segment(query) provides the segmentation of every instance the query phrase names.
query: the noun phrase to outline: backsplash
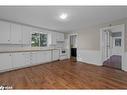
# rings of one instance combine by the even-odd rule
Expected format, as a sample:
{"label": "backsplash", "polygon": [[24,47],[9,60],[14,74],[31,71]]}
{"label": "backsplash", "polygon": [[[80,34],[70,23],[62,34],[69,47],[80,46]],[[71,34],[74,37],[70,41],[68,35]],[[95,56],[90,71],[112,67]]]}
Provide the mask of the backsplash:
{"label": "backsplash", "polygon": [[62,48],[66,48],[67,47],[66,40],[62,42],[57,42],[57,44],[55,45],[50,45],[47,47],[31,47],[30,45],[26,45],[12,44],[0,44],[0,50],[4,50],[2,51],[6,50],[19,49],[27,49],[31,48],[36,49],[47,49],[51,48],[49,49],[53,48],[51,49]]}

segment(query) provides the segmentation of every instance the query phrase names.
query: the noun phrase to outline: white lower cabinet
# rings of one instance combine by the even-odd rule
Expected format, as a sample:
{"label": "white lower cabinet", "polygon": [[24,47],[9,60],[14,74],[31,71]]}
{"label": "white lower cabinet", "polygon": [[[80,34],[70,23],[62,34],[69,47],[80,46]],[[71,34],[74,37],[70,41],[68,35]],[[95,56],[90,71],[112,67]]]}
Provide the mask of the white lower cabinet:
{"label": "white lower cabinet", "polygon": [[31,52],[30,55],[30,63],[33,65],[35,65],[43,63],[50,62],[51,60],[51,51],[40,51],[36,52]]}
{"label": "white lower cabinet", "polygon": [[59,60],[59,50],[53,50],[52,53],[52,59],[53,61],[58,60]]}
{"label": "white lower cabinet", "polygon": [[9,53],[1,53],[0,56],[0,72],[5,71],[7,71],[11,69],[12,67],[12,55]]}
{"label": "white lower cabinet", "polygon": [[24,53],[25,57],[25,64],[26,66],[30,66],[31,65],[30,62],[30,52],[26,52]]}
{"label": "white lower cabinet", "polygon": [[22,51],[21,53],[12,53],[12,60],[13,68],[20,68],[25,66],[26,65],[25,62],[25,55]]}
{"label": "white lower cabinet", "polygon": [[40,51],[37,55],[37,63],[40,63],[38,64],[43,63],[50,62],[51,60],[51,51]]}
{"label": "white lower cabinet", "polygon": [[44,62],[51,62],[51,51],[44,51]]}
{"label": "white lower cabinet", "polygon": [[30,64],[32,65],[36,65],[37,63],[37,52],[31,52],[30,55]]}
{"label": "white lower cabinet", "polygon": [[43,51],[39,51],[41,52],[38,52],[37,57],[37,63],[40,63],[38,64],[43,63],[44,63],[45,57],[43,56],[45,56]]}
{"label": "white lower cabinet", "polygon": [[53,60],[58,60],[59,58],[59,50],[54,50],[53,53],[53,57],[52,55],[52,51],[44,51],[28,52],[24,52],[8,53],[0,53],[0,72],[8,71],[12,69],[14,69],[26,67],[39,64],[50,62],[52,61],[52,57],[55,59]]}

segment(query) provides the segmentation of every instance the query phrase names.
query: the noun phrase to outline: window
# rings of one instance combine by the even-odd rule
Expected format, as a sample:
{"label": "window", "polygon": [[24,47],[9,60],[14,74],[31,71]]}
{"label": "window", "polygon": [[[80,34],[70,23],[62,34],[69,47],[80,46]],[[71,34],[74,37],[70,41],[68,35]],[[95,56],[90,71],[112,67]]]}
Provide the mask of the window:
{"label": "window", "polygon": [[39,33],[34,33],[36,34],[32,34],[32,40],[31,43],[32,41],[31,46],[34,47],[39,47]]}
{"label": "window", "polygon": [[31,41],[32,39],[31,43],[32,41],[31,46],[34,47],[43,47],[47,46],[48,40],[48,34],[37,33],[33,33],[35,34],[32,34],[32,38]]}
{"label": "window", "polygon": [[115,46],[119,47],[118,46],[120,47],[121,45],[121,38],[116,38],[115,41]]}
{"label": "window", "polygon": [[40,34],[40,47],[47,46],[47,34]]}

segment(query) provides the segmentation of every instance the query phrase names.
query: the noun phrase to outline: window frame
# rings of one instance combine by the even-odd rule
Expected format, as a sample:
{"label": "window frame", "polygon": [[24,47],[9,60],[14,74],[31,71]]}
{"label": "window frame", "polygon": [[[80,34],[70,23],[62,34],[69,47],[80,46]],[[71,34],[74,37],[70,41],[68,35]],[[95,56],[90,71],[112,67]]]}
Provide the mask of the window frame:
{"label": "window frame", "polygon": [[[39,32],[35,32],[30,35],[32,36],[33,34],[37,34],[35,33],[39,34],[39,45],[37,46],[32,46],[32,37],[31,38],[31,47],[48,47],[49,45],[49,34],[47,33]],[[47,45],[45,46],[41,46],[40,43],[41,43],[40,40],[41,38],[40,37],[41,33],[42,35],[45,34],[47,35]]]}

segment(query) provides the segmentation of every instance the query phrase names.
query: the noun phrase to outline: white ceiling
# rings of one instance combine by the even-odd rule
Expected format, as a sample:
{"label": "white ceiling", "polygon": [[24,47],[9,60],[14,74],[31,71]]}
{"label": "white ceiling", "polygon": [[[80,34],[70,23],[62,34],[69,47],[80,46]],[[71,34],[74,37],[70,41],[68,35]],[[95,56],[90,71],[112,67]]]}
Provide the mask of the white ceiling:
{"label": "white ceiling", "polygon": [[[23,23],[32,25],[40,27],[45,28],[51,29],[63,32],[70,32],[74,31],[87,27],[99,24],[104,23],[115,20],[125,18],[127,17],[127,7],[122,7],[118,6],[112,7],[106,6],[104,7],[100,6],[96,7],[88,6],[90,7],[82,6],[75,6],[71,7],[63,6],[35,6],[27,7],[23,6],[23,7],[5,6],[1,6],[0,9],[0,18]],[[64,12],[68,14],[69,16],[67,20],[66,21],[62,21],[58,19],[59,14],[61,13]]]}

